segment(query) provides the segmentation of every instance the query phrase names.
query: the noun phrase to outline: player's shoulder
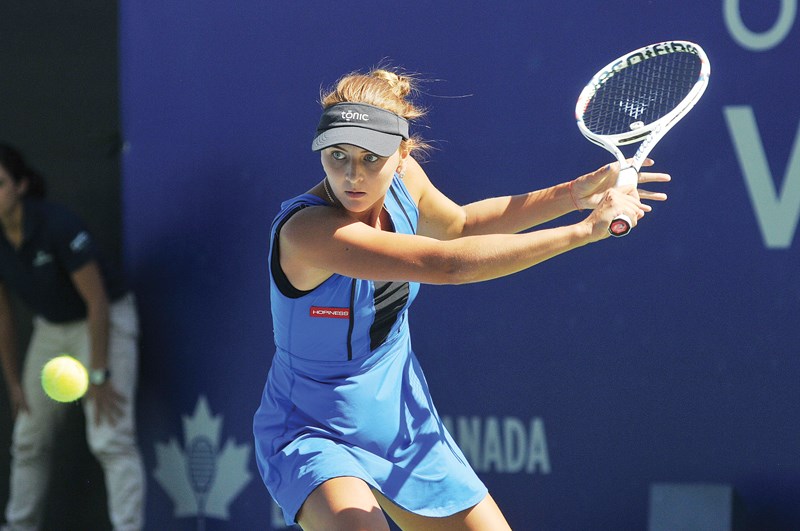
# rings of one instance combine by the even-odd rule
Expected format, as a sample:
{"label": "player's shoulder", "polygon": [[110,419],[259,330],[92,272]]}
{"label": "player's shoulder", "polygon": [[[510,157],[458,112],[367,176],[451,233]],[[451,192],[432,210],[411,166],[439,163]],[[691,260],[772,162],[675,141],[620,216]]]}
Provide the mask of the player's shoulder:
{"label": "player's shoulder", "polygon": [[324,200],[310,193],[305,193],[282,202],[279,210],[272,220],[273,231],[281,229],[285,224],[299,213],[311,207],[312,208],[324,205]]}
{"label": "player's shoulder", "polygon": [[283,227],[282,234],[288,234],[292,237],[302,238],[304,234],[324,232],[329,232],[336,227],[352,223],[352,219],[341,209],[328,204],[320,203],[298,204],[296,208],[287,213],[282,222]]}

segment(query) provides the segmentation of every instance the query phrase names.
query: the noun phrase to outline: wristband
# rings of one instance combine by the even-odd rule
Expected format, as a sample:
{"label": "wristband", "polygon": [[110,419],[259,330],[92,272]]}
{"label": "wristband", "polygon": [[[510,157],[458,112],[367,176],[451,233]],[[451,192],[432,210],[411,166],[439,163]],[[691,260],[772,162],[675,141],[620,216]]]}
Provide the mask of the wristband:
{"label": "wristband", "polygon": [[569,194],[573,204],[579,212],[580,212],[584,211],[578,206],[577,202],[574,197],[572,189],[574,181],[575,180],[573,180],[569,182],[568,187]]}

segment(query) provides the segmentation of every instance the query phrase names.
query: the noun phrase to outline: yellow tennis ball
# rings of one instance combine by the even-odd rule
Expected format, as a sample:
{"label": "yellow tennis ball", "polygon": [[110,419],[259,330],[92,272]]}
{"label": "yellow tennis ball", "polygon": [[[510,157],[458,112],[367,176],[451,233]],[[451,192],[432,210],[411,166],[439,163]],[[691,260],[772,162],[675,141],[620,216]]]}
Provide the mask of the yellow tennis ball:
{"label": "yellow tennis ball", "polygon": [[88,372],[81,362],[71,356],[64,354],[53,358],[44,365],[41,374],[42,386],[46,394],[55,401],[62,402],[72,402],[77,400],[85,394],[88,388]]}

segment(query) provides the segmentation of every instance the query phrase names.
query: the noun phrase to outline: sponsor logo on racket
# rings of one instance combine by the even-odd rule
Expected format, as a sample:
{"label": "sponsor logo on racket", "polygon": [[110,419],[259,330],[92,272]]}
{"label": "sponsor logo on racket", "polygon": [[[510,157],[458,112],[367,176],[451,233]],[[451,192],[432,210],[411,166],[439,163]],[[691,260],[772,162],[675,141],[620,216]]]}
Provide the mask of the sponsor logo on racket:
{"label": "sponsor logo on racket", "polygon": [[609,68],[598,75],[593,86],[597,90],[606,82],[617,73],[623,69],[639,63],[645,60],[661,55],[665,55],[671,53],[687,53],[699,55],[697,48],[690,43],[684,42],[664,42],[645,47],[622,58],[612,64]]}

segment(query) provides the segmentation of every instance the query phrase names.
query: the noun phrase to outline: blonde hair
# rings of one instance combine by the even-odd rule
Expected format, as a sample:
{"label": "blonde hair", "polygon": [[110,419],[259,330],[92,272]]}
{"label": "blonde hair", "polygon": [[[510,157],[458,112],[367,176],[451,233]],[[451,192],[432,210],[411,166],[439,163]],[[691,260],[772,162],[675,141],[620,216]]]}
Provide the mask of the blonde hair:
{"label": "blonde hair", "polygon": [[[416,92],[416,79],[411,75],[394,72],[383,68],[377,68],[366,74],[357,72],[349,73],[339,79],[334,88],[321,93],[320,99],[323,109],[339,103],[366,103],[387,110],[410,121],[425,116],[426,110],[414,104],[411,98]],[[427,150],[430,146],[416,134],[412,134],[410,138],[401,142],[400,149],[406,149],[410,152]]]}

